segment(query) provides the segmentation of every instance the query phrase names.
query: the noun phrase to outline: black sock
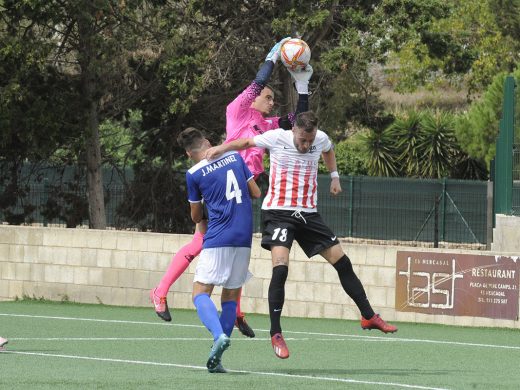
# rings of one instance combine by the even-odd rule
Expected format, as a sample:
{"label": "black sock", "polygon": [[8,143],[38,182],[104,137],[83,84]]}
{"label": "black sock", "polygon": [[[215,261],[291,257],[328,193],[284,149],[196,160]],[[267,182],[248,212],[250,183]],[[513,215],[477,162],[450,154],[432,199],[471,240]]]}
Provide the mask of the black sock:
{"label": "black sock", "polygon": [[337,261],[333,266],[337,271],[344,290],[353,300],[356,304],[364,318],[368,319],[372,318],[375,314],[367,298],[365,291],[361,282],[356,275],[353,269],[350,259],[345,255]]}
{"label": "black sock", "polygon": [[280,317],[284,302],[285,294],[284,286],[288,275],[288,266],[284,265],[278,265],[273,268],[272,277],[269,287],[268,295],[269,311],[271,323],[271,328],[270,332],[271,336],[277,333],[281,333]]}

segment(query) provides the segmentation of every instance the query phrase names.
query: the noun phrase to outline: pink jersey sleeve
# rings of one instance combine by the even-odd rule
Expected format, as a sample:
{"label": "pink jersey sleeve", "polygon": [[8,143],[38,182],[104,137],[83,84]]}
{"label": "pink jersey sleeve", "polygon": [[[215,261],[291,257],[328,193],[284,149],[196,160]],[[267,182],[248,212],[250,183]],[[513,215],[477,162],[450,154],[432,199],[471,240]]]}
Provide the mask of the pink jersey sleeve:
{"label": "pink jersey sleeve", "polygon": [[280,117],[267,117],[269,118],[265,118],[265,120],[268,124],[268,127],[263,131],[273,130],[279,128],[280,128],[279,123],[279,121]]}
{"label": "pink jersey sleeve", "polygon": [[[260,84],[253,82],[232,102],[227,106],[226,115],[226,138],[225,143],[238,139],[248,138],[252,138],[267,131],[279,128],[279,117],[274,117],[264,118],[260,112],[252,108],[251,105],[258,95],[259,96],[263,88]],[[238,151],[255,177],[264,171],[263,164],[263,160],[264,148],[252,147],[247,149]]]}
{"label": "pink jersey sleeve", "polygon": [[259,96],[263,88],[260,84],[253,82],[227,106],[226,113],[226,140],[228,141],[245,137],[240,132],[246,125],[249,120],[251,103],[252,104],[258,95]]}

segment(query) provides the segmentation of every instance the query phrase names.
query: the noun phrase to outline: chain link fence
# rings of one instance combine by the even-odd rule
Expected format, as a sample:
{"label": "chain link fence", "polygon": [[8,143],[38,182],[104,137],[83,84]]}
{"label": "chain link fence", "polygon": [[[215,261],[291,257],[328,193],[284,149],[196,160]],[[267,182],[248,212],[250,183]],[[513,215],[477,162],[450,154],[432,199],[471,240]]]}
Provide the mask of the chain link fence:
{"label": "chain link fence", "polygon": [[[374,240],[414,243],[428,243],[441,246],[446,243],[486,244],[487,214],[486,181],[438,180],[345,176],[341,177],[342,193],[335,197],[329,193],[330,179],[328,175],[319,175],[318,180],[319,193],[318,208],[324,219],[338,237],[347,237],[355,239]],[[45,181],[38,183],[31,183],[26,197],[19,201],[17,209],[31,211],[19,224],[38,224],[67,227],[88,227],[88,205],[84,185],[67,187],[62,185],[59,192],[49,183]],[[137,224],[126,216],[121,216],[120,207],[127,195],[127,188],[120,182],[105,183],[105,200],[107,227],[117,229],[136,229]],[[261,200],[254,200],[254,227],[256,232],[261,232]],[[180,188],[175,197],[180,205],[185,204],[188,211],[188,204],[184,190]],[[0,209],[0,221],[5,222],[6,218],[4,211]],[[154,218],[152,213],[146,218]]]}
{"label": "chain link fence", "polygon": [[513,179],[512,202],[512,214],[520,217],[520,144],[516,143],[513,147],[513,163],[512,168],[513,166],[512,175]]}

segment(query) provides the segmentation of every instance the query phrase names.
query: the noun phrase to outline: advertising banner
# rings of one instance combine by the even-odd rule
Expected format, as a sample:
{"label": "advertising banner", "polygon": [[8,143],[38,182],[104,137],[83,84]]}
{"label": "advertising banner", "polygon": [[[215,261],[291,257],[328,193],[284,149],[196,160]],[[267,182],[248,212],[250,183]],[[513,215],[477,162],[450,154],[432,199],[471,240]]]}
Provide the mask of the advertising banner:
{"label": "advertising banner", "polygon": [[400,311],[459,316],[473,316],[500,319],[510,319],[517,320],[519,311],[519,272],[520,256],[513,257],[423,252],[397,251],[396,294],[395,300],[396,310]]}

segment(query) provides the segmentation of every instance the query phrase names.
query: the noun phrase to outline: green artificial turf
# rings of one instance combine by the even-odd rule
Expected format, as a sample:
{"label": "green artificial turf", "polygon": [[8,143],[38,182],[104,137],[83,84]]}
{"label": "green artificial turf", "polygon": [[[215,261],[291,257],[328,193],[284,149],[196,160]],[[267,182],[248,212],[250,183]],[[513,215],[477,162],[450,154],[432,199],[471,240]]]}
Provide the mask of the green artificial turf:
{"label": "green artificial turf", "polygon": [[0,335],[10,340],[4,352],[0,353],[0,389],[159,389],[244,389],[394,389],[518,389],[520,381],[520,331],[511,329],[454,327],[424,324],[398,323],[399,331],[391,336],[377,331],[362,331],[358,322],[342,320],[283,318],[282,324],[291,355],[286,361],[276,358],[270,345],[268,316],[248,315],[248,321],[257,333],[256,339],[247,339],[235,329],[230,349],[224,353],[223,364],[230,372],[226,374],[208,374],[205,364],[212,341],[209,333],[200,323],[194,310],[173,310],[173,323],[165,323],[156,316],[152,308],[138,308],[30,301],[0,302]]}

